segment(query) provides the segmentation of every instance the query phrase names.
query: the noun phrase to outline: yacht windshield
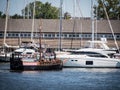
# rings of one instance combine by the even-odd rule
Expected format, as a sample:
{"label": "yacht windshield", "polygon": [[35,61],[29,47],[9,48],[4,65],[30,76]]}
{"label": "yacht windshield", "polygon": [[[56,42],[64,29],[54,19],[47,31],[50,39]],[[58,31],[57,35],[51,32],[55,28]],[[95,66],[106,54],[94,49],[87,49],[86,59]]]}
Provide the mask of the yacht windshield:
{"label": "yacht windshield", "polygon": [[86,55],[92,57],[99,57],[106,58],[108,57],[100,53],[94,52],[93,52],[85,51],[87,52],[83,51],[74,51],[72,52],[71,53],[71,54],[84,55]]}

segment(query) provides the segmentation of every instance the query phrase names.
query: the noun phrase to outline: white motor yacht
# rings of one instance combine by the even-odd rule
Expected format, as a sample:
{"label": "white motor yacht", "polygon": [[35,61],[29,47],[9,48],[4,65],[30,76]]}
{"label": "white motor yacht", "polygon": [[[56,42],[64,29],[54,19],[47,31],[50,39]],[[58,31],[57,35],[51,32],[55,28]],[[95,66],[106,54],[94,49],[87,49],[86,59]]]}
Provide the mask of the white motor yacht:
{"label": "white motor yacht", "polygon": [[14,54],[20,57],[21,57],[22,61],[33,61],[37,59],[34,57],[33,57],[36,53],[37,52],[33,49],[31,49],[27,48],[29,49],[25,48],[18,48],[20,49],[16,49],[14,52]]}
{"label": "white motor yacht", "polygon": [[71,54],[61,55],[57,55],[56,57],[62,60],[63,60],[63,66],[66,67],[80,67],[78,68],[84,67],[88,67],[95,68],[93,67],[99,68],[97,67],[101,68],[105,67],[103,68],[117,68],[119,67],[120,69],[120,59],[112,58],[110,58],[107,54],[103,53],[102,54],[99,50],[97,51],[88,51],[84,52],[86,51],[82,52],[83,51],[79,52],[81,51],[77,52],[78,51],[71,52]]}

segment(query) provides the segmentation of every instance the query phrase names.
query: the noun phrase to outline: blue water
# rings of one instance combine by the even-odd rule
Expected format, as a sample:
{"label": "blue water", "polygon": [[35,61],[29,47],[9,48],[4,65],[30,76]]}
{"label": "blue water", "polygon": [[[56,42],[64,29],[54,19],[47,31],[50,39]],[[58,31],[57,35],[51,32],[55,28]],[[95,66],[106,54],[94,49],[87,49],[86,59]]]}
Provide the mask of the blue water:
{"label": "blue water", "polygon": [[63,70],[55,71],[32,71],[14,72],[9,70],[9,63],[0,63],[0,90],[120,90],[120,69],[106,68],[63,68]]}

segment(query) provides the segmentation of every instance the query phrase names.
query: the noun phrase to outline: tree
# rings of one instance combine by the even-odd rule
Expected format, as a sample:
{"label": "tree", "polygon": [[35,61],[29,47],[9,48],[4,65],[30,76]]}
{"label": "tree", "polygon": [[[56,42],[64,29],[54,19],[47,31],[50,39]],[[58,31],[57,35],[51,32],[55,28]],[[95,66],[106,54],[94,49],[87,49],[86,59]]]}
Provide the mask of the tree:
{"label": "tree", "polygon": [[66,12],[64,14],[64,19],[70,19],[71,17],[70,13]]}
{"label": "tree", "polygon": [[0,11],[0,18],[5,18],[6,17],[5,13],[4,15],[2,11]]}
{"label": "tree", "polygon": [[58,18],[59,9],[55,8],[57,7],[52,7],[50,3],[46,2],[46,3],[42,5],[41,10],[41,17],[45,19],[54,19]]}
{"label": "tree", "polygon": [[2,12],[0,10],[0,19],[2,16]]}
{"label": "tree", "polygon": [[12,15],[14,16],[10,16],[14,19],[19,19],[23,18],[23,16],[16,14]]}
{"label": "tree", "polygon": [[[106,19],[106,16],[104,8],[105,5],[106,10],[109,17],[109,19],[119,19],[120,17],[120,1],[118,0],[98,0],[98,5],[96,6],[94,6],[94,11],[95,17],[99,18],[97,19],[103,18],[101,19]],[[97,12],[96,13],[96,11],[97,11]],[[103,6],[103,5],[104,5],[104,6]]]}
{"label": "tree", "polygon": [[[58,8],[51,6],[51,3],[46,2],[45,4],[41,3],[43,2],[37,1],[35,3],[35,18],[39,18],[50,19],[54,19],[58,18],[59,10]],[[26,18],[28,14],[29,18],[32,18],[33,16],[33,12],[34,2],[33,2],[29,4],[29,6],[28,5],[25,7],[26,8],[22,10],[22,14],[26,16]],[[28,10],[29,7],[29,11]]]}

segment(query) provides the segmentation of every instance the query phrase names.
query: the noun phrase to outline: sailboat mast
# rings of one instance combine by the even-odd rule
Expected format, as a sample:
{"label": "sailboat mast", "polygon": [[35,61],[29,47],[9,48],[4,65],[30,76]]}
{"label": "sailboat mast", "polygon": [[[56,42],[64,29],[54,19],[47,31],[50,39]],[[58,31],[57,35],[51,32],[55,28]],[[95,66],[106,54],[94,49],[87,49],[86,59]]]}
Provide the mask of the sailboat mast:
{"label": "sailboat mast", "polygon": [[39,56],[40,54],[39,60],[41,60],[41,53],[42,55],[41,47],[42,49],[41,44],[41,40],[42,36],[41,32],[42,28],[42,21],[40,17],[40,21],[39,32]]}
{"label": "sailboat mast", "polygon": [[96,16],[95,25],[95,31],[96,29],[95,34],[95,38],[97,41],[97,28],[98,24],[97,26],[98,19],[97,21],[98,11],[96,7],[96,11],[94,12],[96,12]]}
{"label": "sailboat mast", "polygon": [[[75,0],[73,1],[74,5],[73,3],[73,10],[74,16],[73,20],[74,18],[73,23],[73,32],[71,33],[75,34],[75,27],[76,19],[75,21],[76,15],[75,11],[76,12],[75,2],[76,3],[75,1],[77,0]],[[72,34],[71,45],[70,49],[71,48],[72,50],[73,46],[73,40],[74,38]]]}
{"label": "sailboat mast", "polygon": [[9,0],[7,0],[6,13],[5,25],[4,38],[3,45],[5,45],[6,41],[6,36],[8,23],[8,17],[9,5]]}
{"label": "sailboat mast", "polygon": [[59,48],[60,52],[62,48],[61,38],[62,34],[61,36],[62,32],[62,8],[63,0],[60,0],[60,20],[59,33]]}
{"label": "sailboat mast", "polygon": [[34,0],[34,2],[33,13],[32,26],[31,38],[31,42],[33,42],[33,34],[34,28],[34,24],[35,12],[35,4],[36,0]]}
{"label": "sailboat mast", "polygon": [[[93,12],[94,14],[93,4],[93,0],[91,0],[91,15],[92,25],[91,30],[92,28],[92,42],[94,41],[94,32],[95,34],[94,29],[94,16]],[[92,43],[91,48],[92,47],[93,48],[94,47],[94,43]]]}

